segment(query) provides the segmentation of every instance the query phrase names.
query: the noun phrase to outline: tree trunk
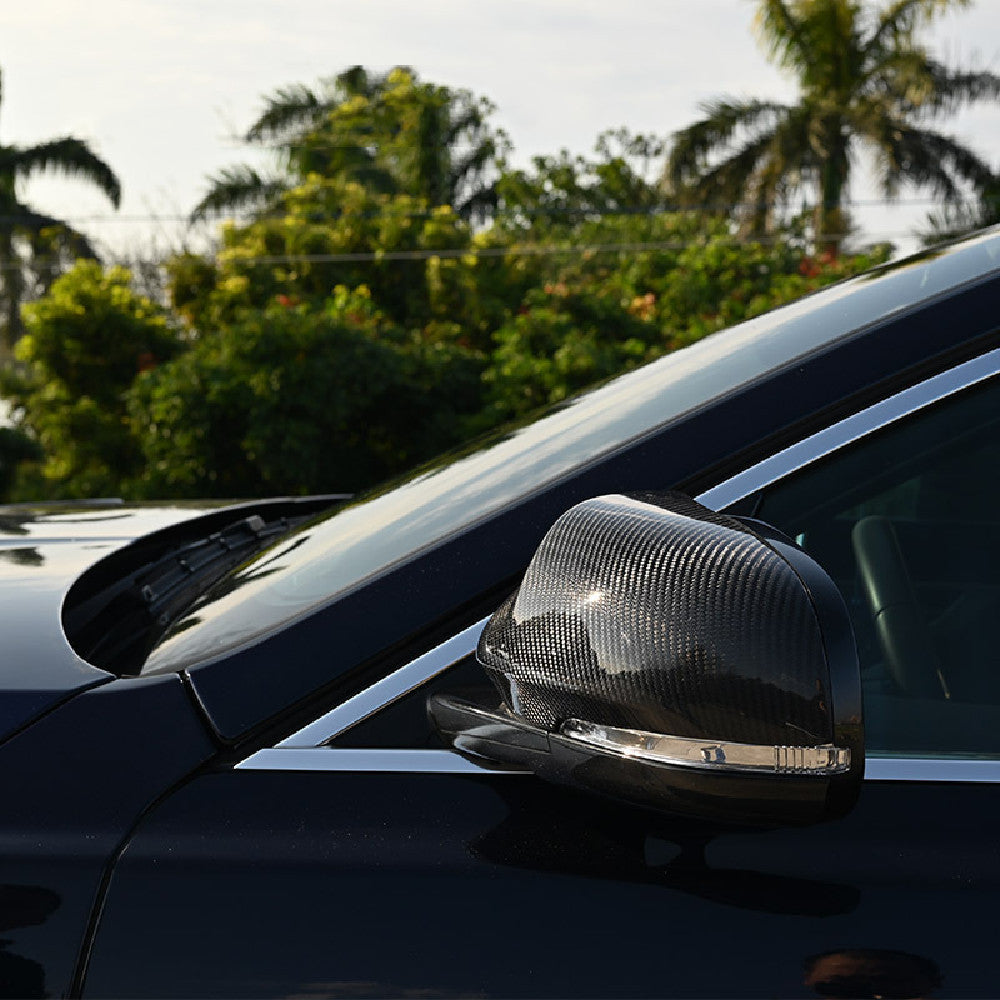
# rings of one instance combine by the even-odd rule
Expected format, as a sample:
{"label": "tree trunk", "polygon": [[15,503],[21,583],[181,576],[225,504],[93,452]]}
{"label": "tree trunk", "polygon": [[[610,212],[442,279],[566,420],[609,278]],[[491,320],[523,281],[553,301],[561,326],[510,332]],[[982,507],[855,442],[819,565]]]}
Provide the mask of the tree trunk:
{"label": "tree trunk", "polygon": [[849,170],[848,150],[842,125],[839,119],[829,123],[824,140],[824,156],[820,168],[819,189],[819,200],[816,208],[814,230],[815,252],[817,256],[828,255],[834,259],[839,255],[843,241],[848,231],[849,219],[842,206]]}

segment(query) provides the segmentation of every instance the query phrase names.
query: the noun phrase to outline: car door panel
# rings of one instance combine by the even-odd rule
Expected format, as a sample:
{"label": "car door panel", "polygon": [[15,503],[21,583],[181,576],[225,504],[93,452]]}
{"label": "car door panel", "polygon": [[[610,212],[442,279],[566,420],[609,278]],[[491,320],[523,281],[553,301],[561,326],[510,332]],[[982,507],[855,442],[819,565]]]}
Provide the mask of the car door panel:
{"label": "car door panel", "polygon": [[164,791],[208,759],[216,750],[177,676],[108,683],[71,699],[0,747],[0,797],[5,811],[0,843],[0,996],[68,995],[73,988],[77,959],[85,945],[88,927],[112,859],[142,814]]}
{"label": "car door panel", "polygon": [[347,996],[733,996],[802,997],[803,963],[809,956],[841,949],[888,949],[931,960],[942,972],[946,996],[988,996],[992,990],[992,918],[1000,885],[1000,826],[995,789],[989,784],[867,782],[857,809],[843,820],[811,829],[713,833],[647,817],[629,808],[554,789],[531,776],[276,772],[217,772],[198,778],[159,807],[139,829],[114,872],[93,950],[84,996]]}

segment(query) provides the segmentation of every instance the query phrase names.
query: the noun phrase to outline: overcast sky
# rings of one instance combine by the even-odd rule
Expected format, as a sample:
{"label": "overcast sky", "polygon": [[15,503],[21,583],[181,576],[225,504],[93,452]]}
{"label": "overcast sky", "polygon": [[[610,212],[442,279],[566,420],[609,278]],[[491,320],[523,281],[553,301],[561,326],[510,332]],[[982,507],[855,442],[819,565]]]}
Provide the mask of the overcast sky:
{"label": "overcast sky", "polygon": [[[313,83],[358,62],[381,71],[395,64],[411,64],[426,80],[472,89],[498,105],[496,122],[510,134],[518,160],[564,148],[587,153],[600,130],[621,126],[665,135],[695,119],[699,102],[721,94],[792,99],[795,88],[765,61],[752,36],[753,0],[358,0],[26,0],[3,0],[0,12],[0,65],[3,71],[2,142],[27,143],[70,133],[87,139],[121,176],[125,193],[120,215],[131,221],[108,224],[109,205],[80,183],[35,181],[25,194],[38,208],[71,220],[100,241],[142,252],[176,239],[176,230],[141,219],[184,215],[204,192],[206,175],[248,156],[233,139],[256,115],[262,95],[291,82]],[[980,0],[972,9],[939,19],[926,41],[952,63],[1000,71],[1000,0]],[[896,209],[858,207],[867,236],[902,241],[927,213],[926,194],[909,191]],[[983,105],[944,126],[972,143],[995,167],[1000,165],[1000,106]],[[858,203],[878,196],[864,178],[851,192]]]}

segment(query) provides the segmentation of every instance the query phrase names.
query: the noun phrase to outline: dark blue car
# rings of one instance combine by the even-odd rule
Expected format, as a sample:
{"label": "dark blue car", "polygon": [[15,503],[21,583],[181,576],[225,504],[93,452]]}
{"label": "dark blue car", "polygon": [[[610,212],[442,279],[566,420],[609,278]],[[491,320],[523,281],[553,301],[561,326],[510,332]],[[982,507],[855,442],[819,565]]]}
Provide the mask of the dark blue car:
{"label": "dark blue car", "polygon": [[1000,875],[1000,403],[1000,232],[991,231],[846,282],[683,349],[372,496],[134,509],[114,504],[0,508],[0,996],[519,997],[991,997],[1000,989],[994,949]]}

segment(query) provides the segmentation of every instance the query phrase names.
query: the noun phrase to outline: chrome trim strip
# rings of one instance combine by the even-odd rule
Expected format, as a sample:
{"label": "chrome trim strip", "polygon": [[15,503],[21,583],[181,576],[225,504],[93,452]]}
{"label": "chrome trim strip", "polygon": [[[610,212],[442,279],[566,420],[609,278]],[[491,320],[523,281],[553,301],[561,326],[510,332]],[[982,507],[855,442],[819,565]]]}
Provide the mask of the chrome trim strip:
{"label": "chrome trim strip", "polygon": [[1000,372],[1000,347],[902,391],[830,426],[786,448],[701,494],[696,499],[707,507],[720,510],[858,439],[967,387],[971,386]]}
{"label": "chrome trim strip", "polygon": [[567,719],[560,728],[561,735],[569,741],[615,755],[661,764],[722,772],[748,771],[768,774],[825,775],[843,773],[850,768],[850,751],[833,745],[807,746],[756,745],[693,739],[596,724],[577,719]]}
{"label": "chrome trim strip", "polygon": [[487,621],[486,617],[385,677],[277,744],[276,749],[295,748],[302,749],[315,747],[327,742],[405,695],[475,651],[479,637]]}
{"label": "chrome trim strip", "polygon": [[472,775],[528,775],[530,771],[477,763],[449,750],[379,749],[355,749],[320,747],[306,749],[262,750],[236,765],[237,769],[252,770],[349,772],[366,773],[402,773]]}
{"label": "chrome trim strip", "polygon": [[[510,775],[523,776],[531,772],[505,767],[490,767],[485,761],[481,764],[448,750],[378,749],[357,749],[315,747],[298,749],[263,749],[235,766],[242,770],[431,774],[476,775]],[[908,758],[867,758],[865,780],[875,782],[1000,783],[1000,760]]]}
{"label": "chrome trim strip", "polygon": [[945,758],[867,758],[866,763],[865,780],[880,781],[970,783],[1000,783],[1000,760]]}

